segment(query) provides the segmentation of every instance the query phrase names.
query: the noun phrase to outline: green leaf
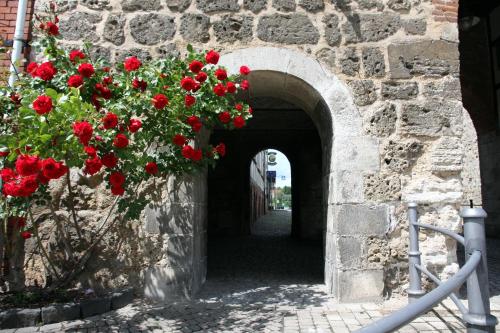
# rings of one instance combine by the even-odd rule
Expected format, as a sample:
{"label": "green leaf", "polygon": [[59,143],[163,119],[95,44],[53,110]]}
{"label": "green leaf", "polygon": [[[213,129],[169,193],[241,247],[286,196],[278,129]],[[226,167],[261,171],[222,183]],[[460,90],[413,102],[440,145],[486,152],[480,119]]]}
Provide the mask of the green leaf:
{"label": "green leaf", "polygon": [[58,99],[58,95],[57,91],[51,88],[48,88],[45,90],[45,94],[50,97],[54,100],[57,100]]}
{"label": "green leaf", "polygon": [[191,53],[194,52],[193,46],[190,44],[188,44],[187,46],[187,50]]}

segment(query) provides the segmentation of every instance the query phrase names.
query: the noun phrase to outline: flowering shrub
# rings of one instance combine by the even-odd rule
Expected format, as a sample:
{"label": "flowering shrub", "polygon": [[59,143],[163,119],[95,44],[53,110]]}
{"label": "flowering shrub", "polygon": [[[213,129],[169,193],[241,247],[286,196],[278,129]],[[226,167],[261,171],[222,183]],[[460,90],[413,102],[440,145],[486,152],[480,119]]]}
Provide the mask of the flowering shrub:
{"label": "flowering shrub", "polygon": [[[59,33],[54,8],[51,16],[39,25],[43,36],[37,43],[46,60],[40,63],[32,62],[27,66],[26,73],[20,74],[16,86],[0,88],[0,102],[3,114],[0,142],[3,223],[7,224],[9,219],[28,221],[16,225],[20,237],[27,238],[37,234],[37,227],[30,210],[33,205],[50,205],[50,182],[65,176],[71,201],[72,185],[69,170],[77,167],[89,176],[100,174],[106,182],[110,195],[116,196],[116,206],[122,218],[137,218],[147,202],[136,197],[137,187],[152,177],[162,177],[168,174],[180,174],[192,172],[211,164],[225,155],[226,147],[222,142],[215,146],[201,146],[196,139],[200,131],[218,126],[230,129],[243,127],[253,112],[249,106],[236,100],[235,93],[249,88],[248,82],[243,78],[251,71],[245,66],[240,67],[241,76],[230,76],[224,68],[218,66],[219,54],[213,50],[199,54],[189,47],[186,59],[164,59],[143,63],[133,56],[112,68],[104,66],[100,61],[91,58],[89,52],[82,50],[63,51],[56,40]],[[78,222],[73,213],[73,223],[78,230]],[[75,204],[69,201],[68,206],[73,211]]]}

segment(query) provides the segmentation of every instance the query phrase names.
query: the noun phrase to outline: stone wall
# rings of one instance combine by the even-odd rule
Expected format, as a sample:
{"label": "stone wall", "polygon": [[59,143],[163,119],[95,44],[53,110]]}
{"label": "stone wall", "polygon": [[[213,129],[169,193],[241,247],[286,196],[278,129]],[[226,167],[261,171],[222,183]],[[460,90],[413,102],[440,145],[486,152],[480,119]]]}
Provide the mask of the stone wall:
{"label": "stone wall", "polygon": [[[286,84],[291,90],[281,90],[281,99],[298,98],[318,128],[323,148],[323,187],[330,191],[323,199],[326,256],[325,267],[328,286],[343,300],[361,300],[404,290],[407,270],[405,264],[407,241],[405,201],[419,202],[423,221],[455,229],[461,228],[457,219],[458,207],[471,199],[480,200],[479,172],[477,158],[477,139],[469,117],[462,107],[459,76],[458,33],[456,25],[456,1],[402,0],[94,0],[68,1],[62,6],[60,31],[67,44],[77,46],[84,40],[92,41],[92,53],[117,63],[130,54],[143,59],[182,54],[188,42],[201,49],[216,48],[224,54],[236,53],[259,63],[274,60],[266,69],[278,68],[288,75],[298,77],[297,82],[287,79]],[[432,269],[439,275],[449,274],[456,269],[455,245],[438,236],[423,234],[424,260],[432,260]],[[186,267],[182,262],[174,272],[163,268],[145,280],[151,285],[165,277],[184,275],[186,282],[193,268],[191,260]],[[258,46],[297,51],[301,58],[278,58]],[[155,226],[163,246],[171,247],[171,233]],[[320,129],[329,126],[320,111],[325,108],[333,114],[333,131]],[[165,252],[155,266],[168,267],[171,259]],[[198,236],[189,229],[181,233],[183,241],[187,242]],[[192,285],[197,287],[203,280],[203,272],[197,272]],[[253,91],[267,90],[274,81],[265,79],[265,89],[254,86]],[[187,257],[202,264],[203,253]],[[321,63],[322,75],[315,78],[317,60]],[[312,94],[305,87],[305,83],[318,87]],[[192,245],[193,251],[202,244],[195,239]],[[345,84],[351,97],[344,97]],[[193,206],[202,209],[204,200]],[[363,290],[356,288],[361,284],[367,285]],[[318,93],[324,99],[318,102]],[[246,48],[254,48],[246,54]]]}

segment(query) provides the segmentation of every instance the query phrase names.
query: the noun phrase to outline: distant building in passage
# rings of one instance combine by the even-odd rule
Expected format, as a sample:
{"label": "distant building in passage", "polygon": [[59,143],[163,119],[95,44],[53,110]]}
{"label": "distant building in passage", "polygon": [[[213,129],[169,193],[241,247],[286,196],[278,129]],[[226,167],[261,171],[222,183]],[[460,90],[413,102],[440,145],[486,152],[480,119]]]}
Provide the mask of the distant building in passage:
{"label": "distant building in passage", "polygon": [[250,220],[252,223],[267,212],[267,207],[266,193],[267,181],[266,177],[267,171],[267,150],[264,150],[255,155],[251,162],[250,169],[250,203],[251,207],[250,212]]}

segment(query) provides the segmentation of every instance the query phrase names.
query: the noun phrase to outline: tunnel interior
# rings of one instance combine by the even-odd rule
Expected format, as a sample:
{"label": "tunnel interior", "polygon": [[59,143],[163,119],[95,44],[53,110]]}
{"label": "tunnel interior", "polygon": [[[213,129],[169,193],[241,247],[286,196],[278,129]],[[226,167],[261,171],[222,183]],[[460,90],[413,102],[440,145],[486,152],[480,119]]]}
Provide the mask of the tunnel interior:
{"label": "tunnel interior", "polygon": [[[226,155],[215,168],[208,171],[208,263],[207,279],[223,277],[235,278],[252,276],[257,280],[279,279],[294,282],[323,282],[324,261],[323,256],[323,225],[322,150],[321,141],[317,130],[309,115],[297,106],[282,99],[270,97],[255,97],[248,100],[253,109],[253,117],[243,129],[234,131],[219,129],[214,130],[210,138],[211,144],[226,143]],[[260,152],[267,149],[275,149],[285,154],[290,163],[292,184],[292,211],[278,211],[268,210],[257,219],[252,210],[252,192],[250,178],[250,165],[253,158]],[[291,221],[291,234],[284,226]]]}

